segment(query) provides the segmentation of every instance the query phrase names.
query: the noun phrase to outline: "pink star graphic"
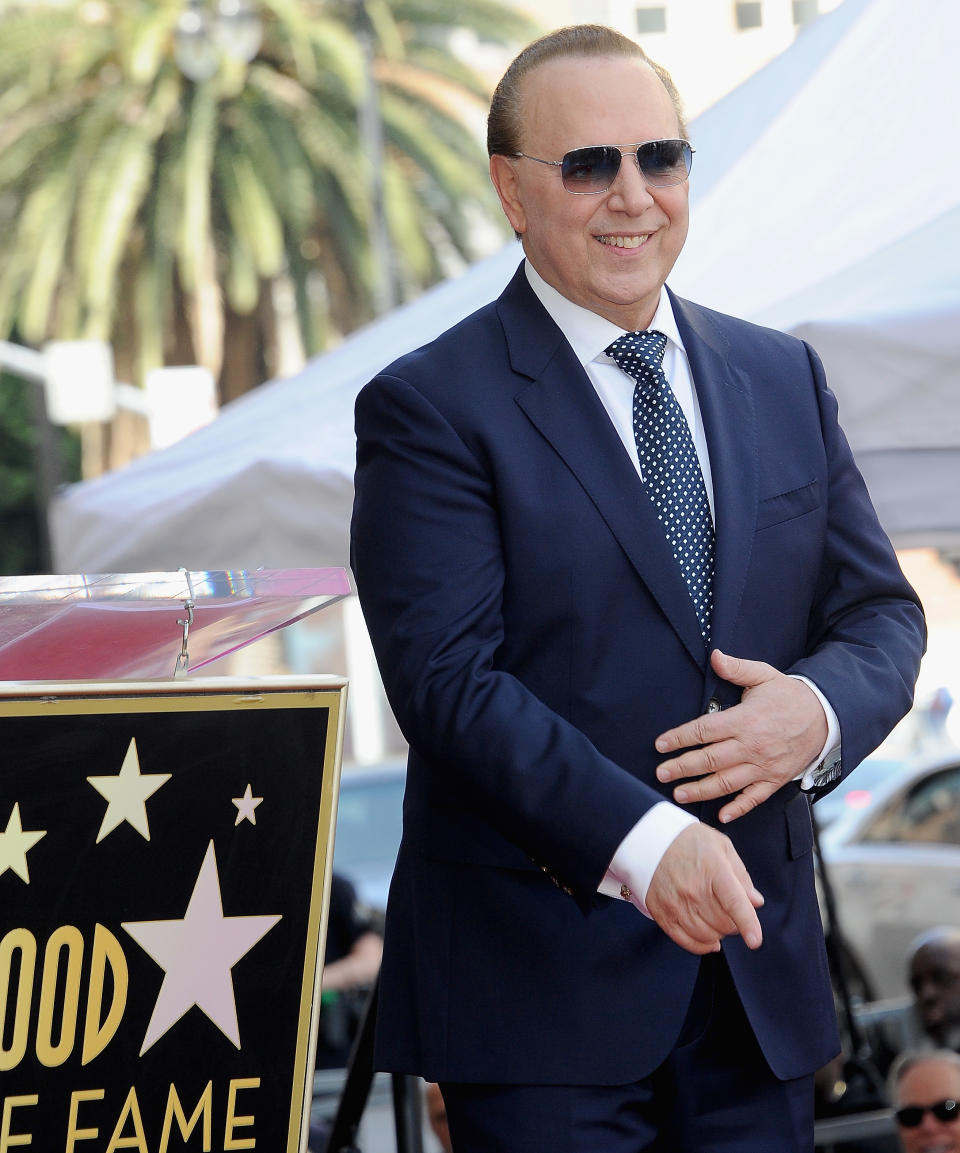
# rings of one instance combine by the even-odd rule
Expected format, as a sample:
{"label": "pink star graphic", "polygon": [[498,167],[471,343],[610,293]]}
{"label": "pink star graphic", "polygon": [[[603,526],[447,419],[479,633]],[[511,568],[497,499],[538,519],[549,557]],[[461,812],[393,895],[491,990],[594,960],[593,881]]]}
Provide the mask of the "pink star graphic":
{"label": "pink star graphic", "polygon": [[166,971],[140,1052],[141,1056],[194,1006],[198,1007],[239,1050],[241,1046],[231,969],[281,918],[277,915],[224,917],[214,844],[210,841],[184,916],[181,920],[125,922],[122,927]]}

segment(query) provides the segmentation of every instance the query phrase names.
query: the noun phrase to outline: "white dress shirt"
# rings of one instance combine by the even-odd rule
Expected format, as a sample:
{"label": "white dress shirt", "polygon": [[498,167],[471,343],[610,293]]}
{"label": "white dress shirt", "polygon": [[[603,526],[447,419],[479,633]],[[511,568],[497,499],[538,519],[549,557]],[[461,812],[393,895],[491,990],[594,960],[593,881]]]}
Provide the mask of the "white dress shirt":
{"label": "white dress shirt", "polygon": [[[529,284],[568,341],[594,387],[641,479],[642,473],[633,430],[633,398],[636,382],[603,351],[626,330],[569,300],[546,282],[526,259],[525,271]],[[628,899],[648,916],[644,899],[655,869],[674,838],[697,819],[675,803],[663,801],[656,804],[633,827],[618,847],[598,891],[606,895]],[[662,332],[668,338],[663,363],[664,373],[689,425],[702,472],[712,517],[715,513],[712,474],[703,423],[688,360],[667,293],[662,287],[657,308],[649,328]],[[822,704],[828,724],[828,736],[820,755],[804,774],[804,781],[828,753],[833,754],[839,747],[839,722],[833,709],[818,688],[808,678],[802,677]]]}

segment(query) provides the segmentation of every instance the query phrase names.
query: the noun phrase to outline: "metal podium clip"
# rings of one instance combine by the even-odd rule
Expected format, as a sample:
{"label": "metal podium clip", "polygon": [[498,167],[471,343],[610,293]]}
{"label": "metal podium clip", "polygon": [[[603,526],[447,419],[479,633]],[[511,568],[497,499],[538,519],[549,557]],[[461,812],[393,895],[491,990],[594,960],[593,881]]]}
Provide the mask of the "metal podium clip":
{"label": "metal podium clip", "polygon": [[179,679],[185,678],[189,670],[189,659],[188,644],[190,628],[194,621],[195,596],[189,571],[182,567],[180,571],[186,579],[188,590],[188,597],[183,601],[186,617],[177,619],[177,624],[182,627],[181,650],[177,657],[173,677]]}

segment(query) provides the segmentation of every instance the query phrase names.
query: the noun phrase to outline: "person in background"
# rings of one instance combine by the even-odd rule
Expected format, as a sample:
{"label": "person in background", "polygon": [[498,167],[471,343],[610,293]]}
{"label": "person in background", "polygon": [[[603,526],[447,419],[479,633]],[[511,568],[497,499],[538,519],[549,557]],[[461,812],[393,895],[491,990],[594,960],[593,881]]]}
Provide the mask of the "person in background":
{"label": "person in background", "polygon": [[949,1049],[927,1051],[907,1051],[894,1062],[889,1076],[890,1096],[899,1137],[904,1153],[960,1153],[960,1055]]}
{"label": "person in background", "polygon": [[922,934],[912,943],[908,960],[910,986],[914,995],[916,1012],[921,1026],[930,1043],[937,1047],[960,1051],[960,927],[937,927]]}
{"label": "person in background", "polygon": [[910,706],[925,636],[922,611],[879,524],[843,433],[819,358],[804,342],[677,298],[664,284],[686,240],[692,151],[675,86],[634,42],[606,27],[583,25],[555,31],[522,51],[496,88],[487,125],[491,177],[525,257],[504,294],[429,345],[385,368],[358,396],[352,571],[389,700],[410,747],[402,840],[387,907],[375,1064],[440,1082],[456,1153],[637,1153],[641,1150],[800,1153],[813,1147],[813,1074],[840,1048],[815,888],[809,799],[825,793],[881,742]]}
{"label": "person in background", "polygon": [[354,887],[346,877],[334,873],[332,880],[323,971],[316,1068],[345,1068],[366,1003],[367,996],[378,975],[382,954],[382,936],[376,931],[374,917],[358,900]]}
{"label": "person in background", "polygon": [[452,1148],[444,1100],[439,1085],[434,1082],[426,1082],[424,1096],[424,1103],[429,1125],[437,1140],[443,1153],[452,1153]]}

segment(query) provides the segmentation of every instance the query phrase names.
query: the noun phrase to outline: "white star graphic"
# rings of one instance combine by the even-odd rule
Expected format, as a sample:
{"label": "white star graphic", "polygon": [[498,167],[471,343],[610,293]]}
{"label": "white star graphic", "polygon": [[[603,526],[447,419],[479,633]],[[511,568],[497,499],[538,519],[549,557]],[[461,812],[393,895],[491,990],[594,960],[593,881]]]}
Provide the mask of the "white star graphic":
{"label": "white star graphic", "polygon": [[247,783],[243,797],[231,798],[238,811],[235,823],[235,828],[244,820],[248,820],[251,824],[256,825],[255,809],[262,803],[263,797],[253,797],[251,784]]}
{"label": "white star graphic", "polygon": [[214,844],[210,841],[184,916],[181,920],[123,922],[123,929],[166,971],[140,1052],[141,1056],[194,1006],[198,1007],[239,1050],[241,1046],[231,969],[280,919],[280,915],[224,917]]}
{"label": "white star graphic", "polygon": [[29,884],[29,873],[25,855],[40,839],[46,835],[46,831],[23,831],[18,803],[14,803],[5,831],[0,834],[0,876],[8,869],[12,870],[25,882]]}
{"label": "white star graphic", "polygon": [[109,803],[96,839],[97,844],[125,820],[149,842],[150,836],[145,801],[170,778],[171,774],[141,774],[136,742],[134,737],[130,742],[118,776],[90,776],[86,779]]}

